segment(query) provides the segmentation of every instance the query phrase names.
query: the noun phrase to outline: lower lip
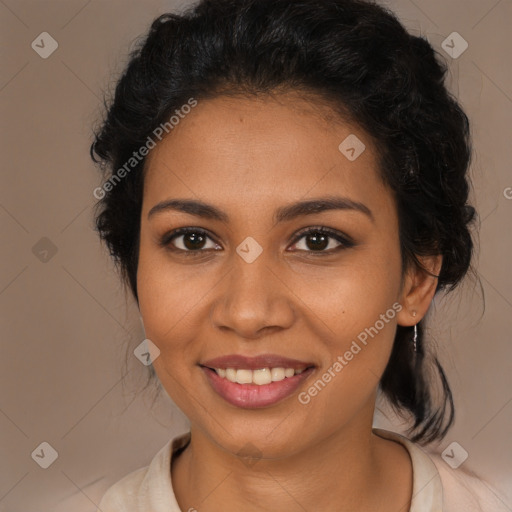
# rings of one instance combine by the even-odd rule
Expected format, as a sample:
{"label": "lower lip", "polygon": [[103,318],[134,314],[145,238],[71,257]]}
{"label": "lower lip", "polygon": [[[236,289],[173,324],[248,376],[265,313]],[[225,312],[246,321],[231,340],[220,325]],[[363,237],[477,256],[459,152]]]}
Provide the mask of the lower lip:
{"label": "lower lip", "polygon": [[285,379],[264,385],[234,383],[226,379],[221,377],[212,369],[205,367],[201,367],[205,373],[211,385],[216,392],[229,403],[240,408],[260,408],[272,405],[288,397],[294,393],[302,382],[313,372],[314,368],[310,367],[301,373]]}

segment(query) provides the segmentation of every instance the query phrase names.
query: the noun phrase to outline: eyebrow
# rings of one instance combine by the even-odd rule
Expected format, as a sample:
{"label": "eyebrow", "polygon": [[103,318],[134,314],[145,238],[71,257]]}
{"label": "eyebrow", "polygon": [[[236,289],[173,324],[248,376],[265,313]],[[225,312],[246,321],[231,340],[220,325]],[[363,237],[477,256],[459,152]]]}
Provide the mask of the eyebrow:
{"label": "eyebrow", "polygon": [[[346,210],[362,212],[374,222],[375,220],[371,210],[364,204],[345,197],[333,196],[310,199],[277,208],[273,216],[274,223],[278,223],[292,220],[300,216],[309,215],[331,210]],[[153,215],[169,210],[181,212],[207,219],[220,221],[225,223],[229,223],[229,217],[226,213],[214,206],[199,200],[185,199],[171,199],[160,202],[152,207],[148,214],[148,219]]]}

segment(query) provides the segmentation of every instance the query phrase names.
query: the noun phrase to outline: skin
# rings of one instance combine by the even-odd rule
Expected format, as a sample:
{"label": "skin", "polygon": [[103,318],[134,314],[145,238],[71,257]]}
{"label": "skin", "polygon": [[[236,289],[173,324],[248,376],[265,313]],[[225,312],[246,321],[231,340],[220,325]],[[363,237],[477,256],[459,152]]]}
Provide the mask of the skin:
{"label": "skin", "polygon": [[[173,488],[181,510],[215,511],[312,510],[334,511],[345,510],[392,512],[409,510],[412,490],[412,466],[407,452],[400,444],[380,438],[371,431],[377,388],[391,351],[396,325],[413,325],[424,317],[435,292],[436,280],[418,269],[410,269],[402,276],[396,209],[392,194],[378,176],[375,150],[369,136],[358,127],[338,119],[325,104],[291,92],[271,97],[219,97],[202,101],[153,149],[146,160],[138,276],[139,305],[147,336],[161,349],[153,365],[165,390],[190,420],[191,443],[172,463]],[[198,363],[214,357],[235,353],[253,356],[270,352],[316,364],[315,371],[293,395],[267,408],[245,410],[231,405],[214,392]],[[343,354],[362,331],[373,324],[396,302],[404,308],[305,406],[298,401],[297,394],[306,390]],[[373,218],[357,210],[341,209],[323,211],[274,224],[274,210],[298,201],[336,195],[365,204]],[[147,215],[157,203],[176,198],[203,200],[228,214],[229,221],[214,220],[171,209]],[[324,226],[353,238],[355,246],[344,247],[331,237],[320,252],[306,235],[294,242],[299,229]],[[194,252],[180,235],[165,247],[158,243],[164,234],[186,226],[205,229],[210,237]],[[367,149],[353,162],[343,156],[337,146],[351,133],[365,143]],[[237,246],[249,235],[263,248],[259,257],[249,264],[236,253]],[[437,275],[442,258],[424,259],[425,265]],[[237,453],[257,450],[258,456],[249,465]]]}

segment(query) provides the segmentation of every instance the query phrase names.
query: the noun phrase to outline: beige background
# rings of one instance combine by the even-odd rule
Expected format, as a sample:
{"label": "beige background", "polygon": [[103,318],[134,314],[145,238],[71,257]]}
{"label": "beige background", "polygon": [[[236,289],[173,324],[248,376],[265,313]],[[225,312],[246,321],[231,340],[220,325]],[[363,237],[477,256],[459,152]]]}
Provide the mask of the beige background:
{"label": "beige background", "polygon": [[[149,461],[170,436],[186,428],[186,421],[164,394],[150,412],[150,394],[136,394],[145,382],[146,369],[133,355],[127,368],[123,365],[126,343],[134,348],[144,339],[136,308],[125,296],[109,260],[92,229],[93,190],[99,183],[99,175],[88,157],[92,126],[100,114],[102,89],[111,85],[136,37],[143,34],[154,17],[179,5],[172,1],[80,0],[0,0],[1,57],[0,84],[2,185],[0,199],[0,221],[3,242],[0,281],[1,332],[0,387],[0,512],[94,512],[103,492],[118,479]],[[511,354],[512,274],[510,268],[512,203],[511,144],[512,106],[511,38],[512,0],[395,0],[387,2],[413,34],[423,34],[443,54],[442,41],[455,30],[470,44],[463,55],[450,61],[450,88],[461,101],[473,123],[475,154],[472,170],[481,225],[478,270],[485,294],[485,312],[479,287],[469,281],[450,301],[435,299],[432,331],[456,396],[457,424],[438,448],[442,451],[455,440],[470,454],[463,467],[472,468],[494,484],[512,511],[512,445],[510,441],[512,418]],[[30,455],[44,441],[58,451],[58,459],[47,469],[42,469]],[[44,31],[58,41],[58,50],[43,60],[30,45]],[[379,414],[377,424],[387,426]]]}

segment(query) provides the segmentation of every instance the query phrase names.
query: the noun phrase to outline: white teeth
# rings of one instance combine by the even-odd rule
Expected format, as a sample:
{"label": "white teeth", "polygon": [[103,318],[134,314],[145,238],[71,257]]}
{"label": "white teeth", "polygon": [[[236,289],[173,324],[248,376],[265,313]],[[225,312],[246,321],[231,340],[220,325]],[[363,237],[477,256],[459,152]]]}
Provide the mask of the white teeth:
{"label": "white teeth", "polygon": [[225,378],[231,382],[242,384],[248,384],[265,385],[274,382],[280,381],[302,373],[305,369],[295,370],[292,368],[286,368],[278,367],[276,368],[264,368],[255,370],[245,369],[237,369],[229,368],[225,369],[221,368],[216,368],[215,371],[220,377]]}
{"label": "white teeth", "polygon": [[236,382],[236,370],[231,368],[229,368],[225,370],[226,372],[225,378],[230,381],[232,382]]}
{"label": "white teeth", "polygon": [[276,368],[272,368],[271,371],[271,377],[272,381],[280,381],[284,379],[285,377],[285,372],[284,368],[278,368],[280,367]]}
{"label": "white teeth", "polygon": [[236,382],[240,384],[250,384],[252,381],[252,371],[247,369],[240,369],[236,370]]}
{"label": "white teeth", "polygon": [[254,384],[261,385],[268,384],[273,381],[272,380],[271,373],[269,369],[267,368],[263,368],[265,369],[253,370],[252,373],[252,381]]}

